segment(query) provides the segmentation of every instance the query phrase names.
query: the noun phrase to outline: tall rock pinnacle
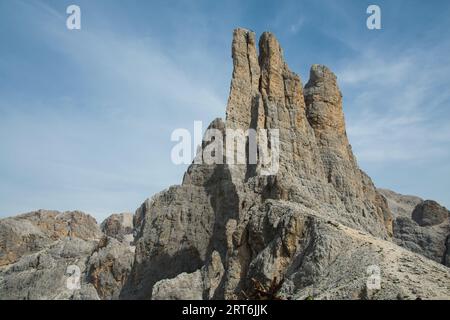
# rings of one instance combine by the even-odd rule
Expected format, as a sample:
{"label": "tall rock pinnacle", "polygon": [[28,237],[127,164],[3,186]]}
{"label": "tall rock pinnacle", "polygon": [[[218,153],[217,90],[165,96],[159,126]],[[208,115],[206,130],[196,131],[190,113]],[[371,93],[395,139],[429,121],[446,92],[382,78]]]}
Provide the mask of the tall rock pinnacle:
{"label": "tall rock pinnacle", "polygon": [[[304,89],[300,77],[290,70],[284,58],[282,49],[274,34],[267,32],[262,34],[259,41],[259,56],[256,56],[254,33],[243,29],[235,29],[232,48],[233,65],[234,69],[227,110],[226,128],[279,129],[280,153],[280,168],[278,173],[270,179],[266,192],[269,197],[305,203],[328,203],[333,206],[342,206],[342,213],[338,214],[342,219],[366,229],[370,224],[369,232],[385,237],[392,234],[392,219],[387,205],[369,178],[359,169],[347,137],[342,104],[342,95],[339,89],[336,76],[325,66],[313,65],[310,74],[310,79]],[[233,177],[248,176],[250,171],[242,168],[230,168]],[[238,178],[232,181],[239,184]]]}
{"label": "tall rock pinnacle", "polygon": [[[384,224],[389,235],[392,235],[392,218],[386,202],[376,189],[368,176],[359,169],[347,137],[342,102],[342,95],[337,83],[337,77],[326,66],[318,65],[312,65],[310,73],[310,79],[305,88],[306,113],[308,121],[313,129],[327,179],[341,195],[347,210],[351,212],[362,212],[365,216],[368,210],[376,215]],[[355,200],[355,198],[369,200],[373,207]]]}
{"label": "tall rock pinnacle", "polygon": [[[325,67],[313,66],[310,80],[304,91],[300,77],[291,71],[284,59],[280,44],[272,33],[263,33],[259,41],[259,54],[256,48],[255,33],[244,29],[236,29],[233,34],[232,50],[233,70],[225,122],[217,119],[209,126],[225,133],[227,129],[275,129],[279,131],[279,171],[269,176],[261,175],[258,168],[240,164],[222,164],[218,165],[192,164],[187,171],[181,186],[172,187],[149,200],[137,211],[139,236],[136,242],[136,259],[134,270],[122,293],[126,297],[150,297],[154,286],[159,280],[176,277],[183,272],[192,273],[192,279],[202,278],[210,269],[223,270],[223,275],[212,282],[208,279],[204,281],[205,295],[212,297],[238,298],[250,285],[249,279],[254,276],[268,281],[274,277],[280,279],[288,276],[287,271],[299,253],[309,232],[321,223],[322,219],[333,221],[387,240],[392,229],[389,210],[368,176],[358,168],[346,136],[341,96],[334,75]],[[165,289],[172,282],[164,282],[156,287]],[[157,289],[156,295],[161,298],[161,290]],[[188,279],[180,275],[179,282]],[[204,148],[210,143],[204,140]],[[173,286],[179,280],[173,278]]]}
{"label": "tall rock pinnacle", "polygon": [[320,138],[329,134],[334,135],[338,135],[342,140],[343,144],[347,143],[346,138],[344,115],[342,108],[342,95],[338,87],[336,76],[326,66],[318,65],[312,65],[310,72],[310,79],[305,88],[305,98],[307,106],[307,114],[309,122],[314,130],[316,135]]}
{"label": "tall rock pinnacle", "polygon": [[229,128],[242,128],[246,129],[250,127],[252,115],[252,106],[258,104],[259,95],[258,86],[259,88],[260,70],[258,62],[258,57],[255,44],[255,33],[244,29],[236,29],[233,34],[232,50],[233,64],[233,72],[227,110],[227,123]]}

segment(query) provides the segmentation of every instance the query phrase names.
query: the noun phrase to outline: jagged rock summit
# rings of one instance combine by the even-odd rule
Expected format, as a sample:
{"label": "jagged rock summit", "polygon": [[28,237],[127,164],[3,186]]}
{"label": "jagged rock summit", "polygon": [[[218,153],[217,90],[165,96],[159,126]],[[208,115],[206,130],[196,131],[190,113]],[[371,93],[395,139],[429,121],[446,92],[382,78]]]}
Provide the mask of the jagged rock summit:
{"label": "jagged rock summit", "polygon": [[[367,267],[378,265],[384,271],[383,290],[368,295],[378,298],[395,298],[399,295],[420,296],[424,298],[445,297],[449,286],[449,270],[443,266],[401,249],[390,242],[393,231],[393,219],[385,197],[377,190],[369,177],[359,169],[347,138],[341,96],[336,77],[326,66],[314,65],[311,69],[310,79],[304,88],[300,78],[286,65],[281,48],[273,33],[262,33],[257,51],[254,32],[238,28],[234,31],[232,46],[233,72],[225,121],[216,118],[210,126],[224,132],[228,129],[279,129],[280,163],[278,172],[270,176],[261,175],[260,165],[204,165],[192,164],[185,174],[182,185],[172,187],[146,201],[136,213],[137,231],[135,264],[122,293],[123,298],[155,299],[180,297],[192,297],[238,299],[251,295],[253,278],[266,286],[276,279],[283,282],[279,293],[287,298],[301,298],[310,295],[312,287],[321,298],[366,298]],[[430,271],[420,276],[421,288],[409,277],[402,275],[411,268]],[[206,276],[216,269],[215,277]],[[444,281],[437,284],[434,277]],[[415,266],[410,266],[411,261],[417,261]],[[203,146],[211,142],[205,139]]]}
{"label": "jagged rock summit", "polygon": [[[145,201],[133,216],[132,231],[130,216],[112,216],[95,229],[102,239],[84,239],[85,253],[77,260],[83,267],[82,295],[63,292],[58,297],[72,298],[133,299],[244,299],[255,295],[255,282],[266,287],[275,282],[279,288],[276,296],[286,299],[304,299],[313,295],[316,299],[425,299],[450,298],[450,269],[432,258],[439,254],[442,259],[450,255],[444,242],[436,254],[427,255],[428,247],[415,242],[423,238],[410,236],[415,230],[402,227],[399,211],[420,228],[434,228],[437,222],[441,228],[448,222],[444,209],[428,203],[415,210],[400,205],[400,196],[394,199],[383,195],[384,191],[376,189],[370,178],[358,166],[346,134],[341,94],[336,77],[326,66],[312,65],[309,80],[304,87],[300,77],[289,69],[279,43],[273,34],[266,32],[261,35],[257,50],[255,33],[244,29],[236,29],[233,34],[232,50],[233,72],[225,120],[215,119],[210,126],[226,135],[229,129],[277,130],[279,139],[279,168],[271,175],[263,174],[264,164],[192,164],[186,172],[181,185],[173,186]],[[0,255],[0,286],[1,298],[30,296],[36,298],[40,280],[34,277],[40,264],[36,261],[31,268],[28,259],[54,254],[47,243],[43,245],[44,253],[26,242],[15,250],[16,239],[22,238],[26,231],[2,232],[1,247],[6,245],[8,254]],[[15,230],[31,226],[17,218],[0,220],[0,228]],[[374,269],[380,271],[380,289],[368,289],[366,284]],[[28,290],[15,288],[23,274],[35,286]],[[213,141],[206,135],[199,154]],[[74,242],[74,237],[66,238],[55,243],[61,245]],[[268,151],[273,154],[275,146],[271,144]],[[435,239],[441,245],[441,235]]]}

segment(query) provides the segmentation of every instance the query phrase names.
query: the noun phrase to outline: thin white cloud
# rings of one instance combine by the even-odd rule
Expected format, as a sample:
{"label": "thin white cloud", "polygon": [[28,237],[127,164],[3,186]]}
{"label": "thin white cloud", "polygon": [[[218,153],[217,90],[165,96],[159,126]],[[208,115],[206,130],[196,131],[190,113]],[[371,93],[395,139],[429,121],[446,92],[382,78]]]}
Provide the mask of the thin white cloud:
{"label": "thin white cloud", "polygon": [[[34,19],[27,20],[30,36],[35,33],[45,48],[60,55],[62,61],[72,68],[77,67],[78,73],[66,75],[82,82],[82,96],[71,95],[59,97],[57,92],[48,91],[36,98],[30,92],[16,100],[15,95],[1,97],[0,112],[4,113],[1,119],[0,136],[7,137],[0,146],[2,174],[7,173],[10,179],[0,183],[0,190],[14,190],[0,196],[6,202],[1,213],[9,215],[39,208],[66,210],[71,209],[81,209],[102,217],[114,210],[133,211],[146,197],[170,185],[181,183],[183,168],[175,167],[170,161],[170,132],[178,126],[189,127],[196,120],[210,121],[223,113],[226,101],[216,89],[226,75],[222,70],[228,66],[218,62],[203,46],[177,48],[177,39],[173,39],[175,47],[169,47],[151,38],[135,37],[131,34],[112,31],[101,31],[82,23],[82,31],[70,31],[65,28],[64,20],[44,3],[31,2],[24,7],[33,13]],[[7,72],[27,72],[21,62],[10,61]],[[19,197],[27,198],[27,202],[17,201]],[[183,59],[177,59],[177,55],[183,55]]]}
{"label": "thin white cloud", "polygon": [[53,18],[55,18],[61,21],[65,21],[65,17],[64,14],[56,10],[52,7],[47,4],[43,1],[39,0],[16,0],[15,3],[23,8],[31,9],[40,14],[43,12],[44,14],[49,15]]}
{"label": "thin white cloud", "polygon": [[303,17],[299,17],[297,21],[294,23],[290,25],[289,29],[292,34],[297,34],[301,29],[305,22],[305,19]]}
{"label": "thin white cloud", "polygon": [[379,55],[379,53],[367,52],[363,52],[356,63],[354,62],[344,69],[339,72],[339,80],[342,85],[351,85],[363,83],[363,82],[370,85],[379,84],[390,85],[395,84],[399,84],[407,80],[408,72],[413,66],[413,62],[408,58],[402,58],[391,61],[388,60],[384,57]]}
{"label": "thin white cloud", "polygon": [[439,112],[448,113],[448,105],[450,101],[450,92],[442,90],[442,85],[450,82],[450,64],[443,65],[441,59],[433,61],[429,57],[438,57],[440,48],[429,48],[427,52],[416,51],[393,57],[388,51],[382,56],[375,56],[371,53],[364,52],[352,63],[346,62],[341,69],[337,72],[344,92],[352,93],[350,98],[345,98],[348,122],[348,131],[350,139],[359,160],[366,163],[372,162],[385,163],[392,161],[432,161],[438,158],[446,158],[450,156],[450,150],[442,147],[442,142],[448,141],[449,136],[448,121],[436,116]]}

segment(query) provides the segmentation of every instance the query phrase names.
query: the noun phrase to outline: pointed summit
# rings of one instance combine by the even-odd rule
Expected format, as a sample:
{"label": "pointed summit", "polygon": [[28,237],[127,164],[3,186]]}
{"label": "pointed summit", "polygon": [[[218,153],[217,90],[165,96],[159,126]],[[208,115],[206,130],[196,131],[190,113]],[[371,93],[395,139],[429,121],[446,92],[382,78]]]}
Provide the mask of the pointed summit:
{"label": "pointed summit", "polygon": [[255,33],[245,29],[239,28],[234,30],[233,34],[232,49],[233,71],[227,108],[226,117],[228,127],[233,128],[242,128],[246,129],[250,127],[253,101],[259,94],[258,89],[259,85],[260,71],[256,49]]}
{"label": "pointed summit", "polygon": [[261,92],[263,95],[275,100],[279,100],[284,99],[284,82],[283,75],[286,68],[283,55],[283,52],[277,39],[272,33],[265,32],[260,36],[259,47],[260,51],[259,58],[259,62],[262,74],[261,79]]}
{"label": "pointed summit", "polygon": [[345,135],[345,125],[344,116],[342,108],[342,96],[337,83],[337,78],[333,72],[325,66],[316,64],[311,67],[309,80],[305,87],[305,99],[307,107],[307,113],[308,119],[311,125],[316,131],[331,130],[339,134]]}

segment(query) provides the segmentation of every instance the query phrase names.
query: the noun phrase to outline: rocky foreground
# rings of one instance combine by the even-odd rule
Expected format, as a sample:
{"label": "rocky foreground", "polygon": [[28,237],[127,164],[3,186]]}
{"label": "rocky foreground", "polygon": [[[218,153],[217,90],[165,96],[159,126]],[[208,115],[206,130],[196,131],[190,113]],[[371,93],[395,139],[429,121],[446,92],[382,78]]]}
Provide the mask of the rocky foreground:
{"label": "rocky foreground", "polygon": [[[369,177],[359,169],[346,135],[341,93],[335,75],[325,66],[313,65],[306,86],[284,61],[282,49],[272,33],[262,33],[257,54],[255,33],[239,28],[233,34],[232,53],[234,67],[225,121],[216,118],[209,127],[223,131],[227,129],[278,129],[280,141],[280,165],[278,173],[270,176],[262,175],[260,165],[220,165],[192,164],[186,172],[181,185],[171,187],[144,202],[135,214],[112,215],[100,225],[89,215],[79,212],[40,211],[0,220],[0,299],[245,299],[249,298],[316,299],[450,299],[450,230],[449,211],[435,202],[376,188]],[[367,287],[368,279],[372,277],[374,268],[380,272],[380,288]],[[75,277],[79,278],[79,286],[70,286],[67,281]]]}

